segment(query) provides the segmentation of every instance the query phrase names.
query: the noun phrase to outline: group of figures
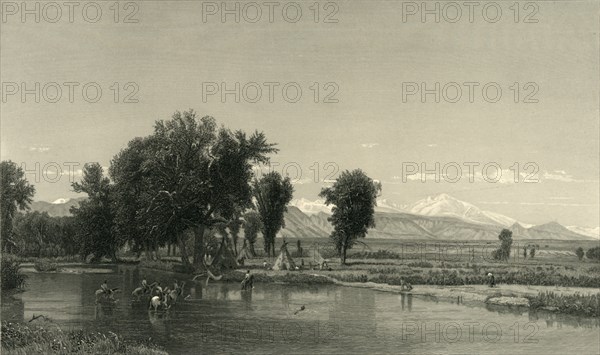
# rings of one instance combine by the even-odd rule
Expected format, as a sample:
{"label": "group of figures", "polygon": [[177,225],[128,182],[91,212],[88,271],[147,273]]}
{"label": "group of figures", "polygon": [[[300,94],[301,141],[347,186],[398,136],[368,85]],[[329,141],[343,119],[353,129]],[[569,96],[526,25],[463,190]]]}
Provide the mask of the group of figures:
{"label": "group of figures", "polygon": [[[149,310],[153,309],[156,311],[159,309],[169,309],[177,303],[178,298],[182,296],[185,283],[179,284],[177,280],[174,280],[173,286],[171,289],[168,285],[163,288],[159,282],[154,282],[149,285],[145,279],[141,281],[141,286],[132,291],[133,302],[140,303],[147,302]],[[96,304],[100,303],[105,304],[109,303],[111,304],[116,302],[114,295],[121,290],[118,288],[109,288],[107,280],[106,279],[95,293],[96,299]]]}
{"label": "group of figures", "polygon": [[185,283],[179,284],[177,280],[174,280],[173,286],[171,289],[168,285],[163,288],[159,282],[154,282],[148,285],[147,280],[143,279],[140,287],[138,287],[132,291],[132,296],[134,301],[137,302],[147,301],[149,304],[148,309],[157,311],[159,309],[167,310],[177,303],[178,298],[182,296]]}

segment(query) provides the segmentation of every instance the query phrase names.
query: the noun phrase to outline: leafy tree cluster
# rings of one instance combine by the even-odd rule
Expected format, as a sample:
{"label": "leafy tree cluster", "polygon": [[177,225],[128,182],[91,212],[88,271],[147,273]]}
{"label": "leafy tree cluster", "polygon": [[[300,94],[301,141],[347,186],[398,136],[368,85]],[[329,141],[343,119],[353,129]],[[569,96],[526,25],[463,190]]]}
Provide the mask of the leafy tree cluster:
{"label": "leafy tree cluster", "polygon": [[102,175],[101,168],[89,166],[85,168],[83,182],[73,185],[76,191],[89,193],[88,203],[73,211],[77,219],[89,226],[85,234],[89,237],[91,250],[86,248],[86,252],[113,257],[118,247],[128,244],[133,248],[148,253],[166,245],[174,244],[178,245],[183,264],[190,265],[190,256],[196,266],[202,265],[206,249],[205,239],[215,230],[230,230],[235,250],[241,225],[242,212],[252,207],[252,190],[251,185],[253,164],[269,163],[268,155],[277,151],[273,144],[267,143],[264,133],[258,132],[249,135],[240,130],[233,131],[217,124],[214,118],[207,116],[199,118],[193,110],[185,112],[176,112],[170,120],[156,121],[152,135],[133,139],[113,158],[109,171],[110,180]]}
{"label": "leafy tree cluster", "polygon": [[[506,261],[509,259],[513,240],[512,239],[512,231],[507,229],[503,229],[499,235],[499,239],[501,243],[500,247],[492,252],[492,257],[496,260]],[[535,249],[531,249],[530,254],[532,259],[535,254]]]}

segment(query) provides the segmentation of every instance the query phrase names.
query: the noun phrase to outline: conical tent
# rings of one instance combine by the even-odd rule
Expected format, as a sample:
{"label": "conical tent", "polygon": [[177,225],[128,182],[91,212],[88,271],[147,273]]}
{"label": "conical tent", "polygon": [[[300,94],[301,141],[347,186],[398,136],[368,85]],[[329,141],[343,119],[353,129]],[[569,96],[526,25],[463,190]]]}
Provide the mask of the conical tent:
{"label": "conical tent", "polygon": [[285,241],[280,250],[280,253],[278,257],[273,266],[273,270],[294,270],[296,266],[288,250],[287,249],[287,244]]}
{"label": "conical tent", "polygon": [[218,251],[217,252],[211,265],[218,267],[222,269],[234,269],[238,267],[238,262],[237,264],[236,258],[232,251],[227,247],[227,243],[223,240]]}
{"label": "conical tent", "polygon": [[240,262],[243,260],[252,258],[252,255],[249,249],[245,244],[239,253],[237,259],[238,262]]}
{"label": "conical tent", "polygon": [[319,251],[319,246],[316,242],[315,244],[312,244],[309,248],[308,260],[311,266],[311,267],[316,266],[320,268],[324,267],[323,266],[328,260],[322,257],[321,253]]}
{"label": "conical tent", "polygon": [[312,262],[320,266],[326,261],[326,259],[322,257],[318,250],[318,246],[315,246],[311,251]]}

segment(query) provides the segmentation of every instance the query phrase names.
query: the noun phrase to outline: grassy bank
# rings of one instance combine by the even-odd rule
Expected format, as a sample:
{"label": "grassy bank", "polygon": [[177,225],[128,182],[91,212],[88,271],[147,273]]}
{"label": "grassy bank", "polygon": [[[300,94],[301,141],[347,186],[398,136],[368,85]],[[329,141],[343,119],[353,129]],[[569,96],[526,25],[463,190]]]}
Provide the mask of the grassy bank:
{"label": "grassy bank", "polygon": [[544,309],[567,314],[589,316],[596,317],[600,317],[600,293],[589,295],[584,295],[577,293],[570,295],[564,295],[549,291],[541,292],[536,296],[532,297],[528,297],[531,309]]}
{"label": "grassy bank", "polygon": [[64,331],[57,325],[47,320],[36,320],[32,323],[12,323],[4,321],[1,327],[2,334],[1,345],[1,354],[110,354],[167,355],[167,353],[152,344],[133,343],[124,341],[121,337],[114,333],[104,334],[95,332],[75,331]]}

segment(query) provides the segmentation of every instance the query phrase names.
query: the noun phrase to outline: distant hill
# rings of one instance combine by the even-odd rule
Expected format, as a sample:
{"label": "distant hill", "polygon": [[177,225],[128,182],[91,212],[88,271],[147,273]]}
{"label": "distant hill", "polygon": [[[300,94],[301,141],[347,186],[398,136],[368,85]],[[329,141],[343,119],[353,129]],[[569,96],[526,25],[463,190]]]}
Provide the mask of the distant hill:
{"label": "distant hill", "polygon": [[60,217],[66,216],[70,216],[71,214],[69,211],[72,206],[78,206],[80,202],[86,200],[86,197],[80,197],[82,198],[66,199],[60,199],[53,202],[38,201],[32,202],[30,206],[33,211],[46,212],[51,216]]}
{"label": "distant hill", "polygon": [[[368,232],[370,238],[403,239],[484,240],[496,240],[501,230],[505,228],[511,229],[515,240],[532,239],[583,240],[598,239],[591,229],[590,235],[576,232],[580,230],[588,231],[587,229],[576,227],[566,227],[556,222],[527,227],[511,218],[479,209],[473,205],[456,199],[446,194],[425,198],[409,206],[399,206],[384,200],[379,200],[375,215],[376,227]],[[278,236],[308,238],[329,236],[332,230],[329,218],[331,209],[322,200],[312,201],[303,199],[292,200],[285,215],[285,228],[281,230]],[[77,206],[86,197],[73,199],[58,200],[53,203],[39,201],[31,204],[32,210],[47,212],[52,216],[69,216],[71,206]]]}
{"label": "distant hill", "polygon": [[[584,228],[565,227],[556,222],[552,222],[538,226],[524,225],[512,218],[488,211],[484,211],[471,204],[454,198],[446,194],[441,194],[436,196],[428,197],[408,206],[399,206],[384,200],[379,200],[375,215],[376,228],[369,230],[369,236],[377,238],[416,239],[473,240],[496,240],[501,230],[507,228],[511,230],[515,239],[539,239],[580,240],[599,239],[598,235],[593,234],[594,230],[589,229],[587,233],[577,233]],[[292,201],[293,206],[287,207],[290,211],[286,216],[286,228],[279,233],[283,236],[299,236],[306,237],[315,236],[324,237],[330,235],[331,227],[327,219],[330,207],[323,205],[321,200],[313,201],[302,199]],[[300,211],[310,218],[305,219],[297,218]],[[311,224],[318,223],[318,228]],[[305,224],[297,223],[302,220]],[[309,209],[303,211],[309,205]]]}

